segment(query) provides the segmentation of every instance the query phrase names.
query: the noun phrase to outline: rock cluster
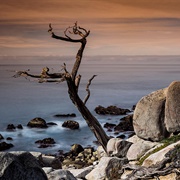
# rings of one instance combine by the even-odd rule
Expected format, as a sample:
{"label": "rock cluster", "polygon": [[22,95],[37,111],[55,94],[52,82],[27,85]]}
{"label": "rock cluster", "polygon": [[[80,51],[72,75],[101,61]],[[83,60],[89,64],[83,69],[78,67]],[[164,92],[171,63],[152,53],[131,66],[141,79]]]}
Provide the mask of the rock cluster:
{"label": "rock cluster", "polygon": [[175,81],[170,84],[168,88],[162,89],[154,92],[148,95],[143,97],[137,104],[134,112],[133,121],[134,130],[137,135],[138,136],[143,139],[154,141],[159,141],[165,138],[170,136],[171,133],[176,133],[180,132],[180,81]]}

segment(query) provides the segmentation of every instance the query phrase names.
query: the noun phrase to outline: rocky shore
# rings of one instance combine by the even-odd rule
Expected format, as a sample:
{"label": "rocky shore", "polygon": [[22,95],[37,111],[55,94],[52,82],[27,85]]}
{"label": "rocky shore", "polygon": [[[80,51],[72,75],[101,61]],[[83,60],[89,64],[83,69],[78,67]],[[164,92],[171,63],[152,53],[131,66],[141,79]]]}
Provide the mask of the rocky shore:
{"label": "rocky shore", "polygon": [[[95,180],[132,180],[145,179],[175,180],[180,179],[180,115],[179,111],[180,107],[180,81],[174,81],[167,88],[156,91],[142,98],[137,104],[133,114],[128,114],[122,119],[118,125],[110,123],[107,123],[103,126],[109,131],[113,131],[116,136],[111,138],[107,144],[106,153],[100,145],[97,149],[90,147],[83,147],[78,144],[73,144],[69,152],[60,151],[54,155],[44,154],[38,152],[0,152],[0,179],[5,179],[9,180],[18,179],[42,179],[57,180],[61,179],[74,180],[78,179]],[[129,113],[129,111],[122,111],[118,108],[113,106],[106,108],[100,106],[95,110],[100,114],[106,114]],[[43,146],[55,144],[54,143],[53,139],[49,138],[36,142]],[[33,121],[35,127],[41,123],[42,128],[49,128],[42,118],[38,122],[36,117]],[[64,124],[70,124],[69,128],[74,129],[80,125],[73,121],[71,122],[67,122]],[[126,137],[119,137],[118,133],[126,131],[131,132],[128,138]],[[1,144],[5,143],[4,138],[1,134],[0,137],[0,147],[2,151],[4,151]],[[10,125],[8,129],[17,127]],[[71,128],[73,124],[75,127]],[[110,112],[110,108],[113,112]]]}

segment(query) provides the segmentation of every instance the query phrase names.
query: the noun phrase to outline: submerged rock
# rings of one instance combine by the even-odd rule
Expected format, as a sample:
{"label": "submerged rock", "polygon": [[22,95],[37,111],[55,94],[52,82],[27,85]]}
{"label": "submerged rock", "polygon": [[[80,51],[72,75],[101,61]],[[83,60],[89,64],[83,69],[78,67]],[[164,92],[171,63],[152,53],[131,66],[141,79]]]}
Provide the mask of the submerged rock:
{"label": "submerged rock", "polygon": [[55,117],[76,117],[76,114],[74,113],[70,114],[57,114],[53,116]]}
{"label": "submerged rock", "polygon": [[108,114],[113,115],[124,115],[129,112],[132,112],[128,109],[122,109],[115,106],[109,106],[106,108],[102,106],[99,106],[95,108],[95,112],[98,114],[104,115]]}
{"label": "submerged rock", "polygon": [[39,117],[37,117],[33,119],[28,122],[27,126],[33,128],[47,128],[48,127],[45,120]]}

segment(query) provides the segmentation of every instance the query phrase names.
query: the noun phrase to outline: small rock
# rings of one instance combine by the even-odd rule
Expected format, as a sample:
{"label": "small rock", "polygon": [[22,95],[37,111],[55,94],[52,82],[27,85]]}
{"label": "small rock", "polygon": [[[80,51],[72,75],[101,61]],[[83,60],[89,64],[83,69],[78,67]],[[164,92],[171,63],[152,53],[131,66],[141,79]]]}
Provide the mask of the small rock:
{"label": "small rock", "polygon": [[58,125],[56,123],[52,122],[48,122],[47,125],[49,126],[53,126]]}
{"label": "small rock", "polygon": [[74,130],[75,129],[79,129],[79,123],[75,121],[71,120],[69,120],[65,121],[62,125],[62,127],[68,128]]}
{"label": "small rock", "polygon": [[15,130],[16,128],[13,124],[9,124],[8,123],[7,130]]}
{"label": "small rock", "polygon": [[20,124],[18,124],[17,127],[17,129],[23,129],[23,126]]}
{"label": "small rock", "polygon": [[7,137],[6,140],[13,140],[13,138],[9,137]]}
{"label": "small rock", "polygon": [[47,128],[47,125],[45,120],[41,118],[37,117],[38,118],[35,118],[29,121],[27,125],[28,126],[32,128]]}
{"label": "small rock", "polygon": [[4,139],[4,138],[0,133],[0,140]]}
{"label": "small rock", "polygon": [[12,148],[14,145],[10,143],[2,142],[0,144],[0,151],[2,151]]}
{"label": "small rock", "polygon": [[70,114],[59,114],[53,116],[55,117],[76,117],[76,114],[74,113]]}
{"label": "small rock", "polygon": [[43,148],[52,147],[52,145],[56,143],[53,138],[44,138],[46,139],[36,141],[35,143],[39,144],[41,145],[37,148]]}
{"label": "small rock", "polygon": [[84,149],[81,145],[77,144],[74,144],[71,148],[71,152],[75,155],[77,155],[81,152],[85,150]]}

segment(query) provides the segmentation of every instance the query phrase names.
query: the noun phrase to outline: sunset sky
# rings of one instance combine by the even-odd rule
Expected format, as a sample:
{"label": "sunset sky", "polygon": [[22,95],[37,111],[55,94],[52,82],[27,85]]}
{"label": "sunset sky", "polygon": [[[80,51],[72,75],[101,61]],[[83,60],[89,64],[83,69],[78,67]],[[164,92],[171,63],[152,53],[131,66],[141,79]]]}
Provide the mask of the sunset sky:
{"label": "sunset sky", "polygon": [[73,44],[56,40],[51,38],[47,31],[49,23],[52,23],[54,32],[58,35],[63,35],[63,31],[69,26],[72,26],[76,20],[79,25],[91,31],[85,51],[85,55],[180,55],[180,0],[74,0],[44,0],[40,1],[34,0],[1,0],[0,9],[0,21],[1,25],[0,32],[0,55],[4,56],[8,55],[23,56],[35,55],[39,56],[44,55],[74,55],[77,51],[79,44]]}

